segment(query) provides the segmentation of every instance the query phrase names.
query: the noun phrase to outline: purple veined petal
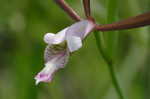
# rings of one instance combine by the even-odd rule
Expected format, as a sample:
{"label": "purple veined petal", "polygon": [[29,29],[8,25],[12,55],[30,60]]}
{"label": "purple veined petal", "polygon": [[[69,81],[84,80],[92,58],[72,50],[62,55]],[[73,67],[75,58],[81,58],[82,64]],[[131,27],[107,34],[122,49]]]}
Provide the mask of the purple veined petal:
{"label": "purple veined petal", "polygon": [[44,37],[44,41],[48,44],[49,44],[49,45],[62,43],[65,39],[66,32],[68,28],[68,27],[64,29],[56,34],[52,33],[46,33]]}
{"label": "purple veined petal", "polygon": [[36,82],[36,86],[39,82],[50,82],[52,79],[54,74],[58,69],[63,68],[64,68],[64,67],[68,61],[69,55],[69,51],[70,50],[66,49],[59,50],[55,52],[52,51],[56,49],[52,49],[51,46],[48,45],[45,52],[45,57],[46,61],[45,59],[46,62],[45,67],[40,71],[42,72],[39,72],[35,78]]}
{"label": "purple veined petal", "polygon": [[84,20],[79,22],[78,22],[70,26],[66,32],[66,38],[68,47],[70,51],[71,52],[75,51],[82,47],[82,41],[87,35],[87,34],[93,30],[95,25],[90,21],[86,20]]}
{"label": "purple veined petal", "polygon": [[47,63],[51,61],[51,62],[55,62],[58,63],[58,66],[63,68],[66,64],[68,61],[69,56],[70,52],[69,52],[68,48],[64,47],[60,45],[48,45],[45,50],[44,55],[44,59],[46,64]]}

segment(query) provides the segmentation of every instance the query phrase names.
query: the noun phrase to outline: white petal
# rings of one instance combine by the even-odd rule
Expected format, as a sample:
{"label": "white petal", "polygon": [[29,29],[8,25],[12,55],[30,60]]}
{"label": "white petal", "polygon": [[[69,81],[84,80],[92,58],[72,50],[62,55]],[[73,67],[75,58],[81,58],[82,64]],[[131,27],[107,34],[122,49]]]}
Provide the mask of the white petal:
{"label": "white petal", "polygon": [[35,78],[36,80],[35,84],[38,85],[40,82],[41,81]]}
{"label": "white petal", "polygon": [[86,37],[89,32],[91,32],[94,27],[94,24],[91,22],[87,20],[83,20],[83,21],[78,22],[70,26],[66,32],[66,38],[69,50],[72,52],[77,50],[82,47],[82,40]]}
{"label": "white petal", "polygon": [[47,33],[44,35],[44,39],[45,43],[50,44],[54,43],[53,42],[53,40],[55,36],[55,34],[51,33]]}
{"label": "white petal", "polygon": [[66,32],[68,28],[66,28],[56,34],[50,33],[45,34],[44,39],[45,42],[50,45],[53,44],[57,44],[62,43],[65,39]]}
{"label": "white petal", "polygon": [[71,36],[67,38],[67,41],[68,47],[70,51],[71,52],[75,51],[82,47],[82,42],[80,37],[75,36]]}

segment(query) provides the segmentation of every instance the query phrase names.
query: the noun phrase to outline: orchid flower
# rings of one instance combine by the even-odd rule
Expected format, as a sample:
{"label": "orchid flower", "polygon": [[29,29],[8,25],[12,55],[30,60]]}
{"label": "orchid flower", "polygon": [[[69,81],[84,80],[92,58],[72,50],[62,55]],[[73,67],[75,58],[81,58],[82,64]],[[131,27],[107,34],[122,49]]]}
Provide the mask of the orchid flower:
{"label": "orchid flower", "polygon": [[70,53],[75,51],[82,47],[82,40],[93,30],[95,26],[93,22],[89,20],[83,20],[81,21],[76,23],[64,29],[56,34],[53,33],[49,33],[45,34],[44,39],[44,41],[48,44],[46,48],[44,56],[45,62],[45,66],[42,71],[38,73],[36,77],[35,76],[36,84],[38,84],[40,82],[50,82],[52,79],[55,72],[59,69],[64,67],[68,61],[68,59],[70,55]]}

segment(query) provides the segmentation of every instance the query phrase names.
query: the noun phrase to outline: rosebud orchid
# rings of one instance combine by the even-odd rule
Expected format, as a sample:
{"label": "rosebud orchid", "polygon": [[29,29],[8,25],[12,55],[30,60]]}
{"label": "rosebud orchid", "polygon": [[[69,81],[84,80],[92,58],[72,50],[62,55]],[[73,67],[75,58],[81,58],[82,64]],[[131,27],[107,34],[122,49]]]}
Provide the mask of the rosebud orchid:
{"label": "rosebud orchid", "polygon": [[43,70],[39,73],[37,75],[35,78],[36,80],[36,84],[38,84],[40,82],[49,82],[51,81],[54,74],[57,70],[64,67],[67,62],[71,52],[73,52],[77,50],[82,47],[82,40],[93,30],[95,25],[94,24],[92,21],[87,20],[83,20],[81,21],[76,23],[64,29],[56,34],[51,33],[47,33],[44,37],[44,40],[48,45],[45,51],[44,57],[45,59],[45,66]]}

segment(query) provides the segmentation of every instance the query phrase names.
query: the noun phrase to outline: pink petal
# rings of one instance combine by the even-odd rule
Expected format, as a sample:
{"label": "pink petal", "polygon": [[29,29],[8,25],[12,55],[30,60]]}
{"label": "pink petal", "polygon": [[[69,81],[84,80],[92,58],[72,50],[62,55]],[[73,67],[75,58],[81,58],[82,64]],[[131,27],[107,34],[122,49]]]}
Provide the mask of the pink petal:
{"label": "pink petal", "polygon": [[48,62],[49,63],[45,64],[45,66],[40,73],[39,72],[35,78],[36,82],[36,86],[39,82],[48,82],[52,80],[52,76],[53,74],[57,69],[54,63]]}

